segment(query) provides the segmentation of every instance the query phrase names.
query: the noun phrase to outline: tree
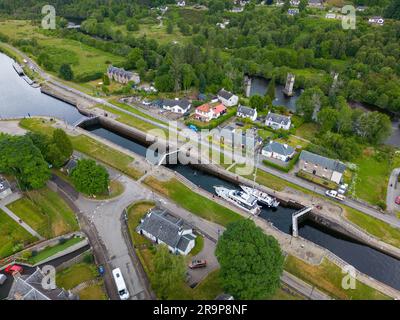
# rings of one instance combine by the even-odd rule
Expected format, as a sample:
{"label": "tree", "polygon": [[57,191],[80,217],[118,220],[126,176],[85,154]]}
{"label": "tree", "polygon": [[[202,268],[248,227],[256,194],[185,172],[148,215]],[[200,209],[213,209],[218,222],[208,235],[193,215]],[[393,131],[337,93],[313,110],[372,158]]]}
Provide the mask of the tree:
{"label": "tree", "polygon": [[97,195],[106,193],[108,191],[109,181],[109,175],[106,169],[102,166],[97,164],[94,160],[90,159],[83,159],[78,161],[77,165],[71,174],[71,177],[75,187],[78,191],[88,195]]}
{"label": "tree", "polygon": [[216,250],[216,255],[221,267],[220,272],[221,283],[225,291],[238,299],[264,299],[272,296],[280,285],[280,276],[283,270],[283,263],[284,259],[278,243],[274,237],[266,235],[252,220],[247,219],[243,219],[228,225],[226,230],[219,239]]}
{"label": "tree", "polygon": [[385,15],[387,18],[391,18],[400,20],[400,0],[391,0],[390,4],[387,7],[385,11]]}
{"label": "tree", "polygon": [[20,136],[0,135],[0,172],[3,173],[14,175],[18,180],[20,187],[24,189],[38,189],[44,187],[50,176],[50,171],[48,166],[39,149],[35,146],[30,138],[26,136]]}
{"label": "tree", "polygon": [[264,98],[259,95],[252,95],[250,99],[250,107],[257,110],[258,111],[262,111],[265,109]]}
{"label": "tree", "polygon": [[68,64],[62,64],[59,70],[59,76],[63,79],[69,81],[73,80],[74,76],[73,72],[70,65]]}
{"label": "tree", "polygon": [[305,90],[301,95],[296,102],[297,112],[301,115],[303,115],[303,117],[306,122],[312,122],[315,110],[319,110],[322,104],[322,100],[324,96],[323,92],[319,88],[315,87],[311,88]]}
{"label": "tree", "polygon": [[171,254],[168,249],[165,245],[161,245],[157,247],[157,250],[154,256],[154,278],[155,288],[157,295],[160,299],[168,299],[173,292],[177,290],[184,279],[186,268],[185,263],[183,257]]}
{"label": "tree", "polygon": [[272,102],[275,98],[275,90],[276,92],[275,85],[275,77],[273,77],[270,82],[267,89],[266,96],[269,96]]}
{"label": "tree", "polygon": [[317,122],[320,124],[322,132],[332,131],[332,130],[335,126],[337,122],[339,115],[337,110],[332,108],[323,108],[318,114],[318,118]]}
{"label": "tree", "polygon": [[299,11],[300,12],[302,12],[306,10],[308,4],[308,0],[300,0],[299,7],[298,5]]}
{"label": "tree", "polygon": [[168,20],[167,25],[167,32],[168,34],[172,34],[174,30],[174,25],[172,21],[170,20]]}
{"label": "tree", "polygon": [[58,148],[63,156],[64,156],[65,160],[71,157],[73,152],[73,148],[72,143],[70,139],[66,133],[61,129],[55,129],[53,132],[53,142]]}

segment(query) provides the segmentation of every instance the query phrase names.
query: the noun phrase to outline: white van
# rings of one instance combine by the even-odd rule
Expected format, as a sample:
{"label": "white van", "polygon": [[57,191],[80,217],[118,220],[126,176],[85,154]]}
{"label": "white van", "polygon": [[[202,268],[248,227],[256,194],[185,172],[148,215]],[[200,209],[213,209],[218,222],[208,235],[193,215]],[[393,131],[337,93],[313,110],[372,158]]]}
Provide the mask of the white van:
{"label": "white van", "polygon": [[113,275],[118,291],[119,296],[121,300],[125,300],[129,299],[130,295],[128,291],[120,269],[119,268],[115,268],[117,269],[112,270]]}

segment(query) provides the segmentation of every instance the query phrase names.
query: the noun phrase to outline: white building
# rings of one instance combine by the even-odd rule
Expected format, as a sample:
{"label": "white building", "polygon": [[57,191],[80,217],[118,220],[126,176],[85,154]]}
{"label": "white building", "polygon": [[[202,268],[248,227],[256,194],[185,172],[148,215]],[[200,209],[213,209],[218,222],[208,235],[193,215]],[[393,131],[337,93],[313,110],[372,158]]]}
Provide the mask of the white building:
{"label": "white building", "polygon": [[177,99],[164,99],[162,103],[162,108],[171,112],[183,114],[189,111],[191,104],[188,100],[184,99],[179,100],[181,99],[175,98]]}
{"label": "white building", "polygon": [[184,0],[183,1],[179,1],[177,2],[177,6],[181,7],[185,7],[186,4]]}
{"label": "white building", "polygon": [[289,130],[291,125],[291,121],[290,117],[282,115],[269,112],[266,118],[265,125],[270,127],[276,130],[280,129]]}
{"label": "white building", "polygon": [[195,245],[195,241],[196,235],[194,235],[192,228],[183,221],[183,220],[172,215],[165,210],[153,209],[141,220],[141,224],[137,228],[137,232],[158,244],[163,244],[167,246],[171,253],[185,255],[189,254]]}
{"label": "white building", "polygon": [[227,109],[226,108],[222,103],[213,103],[215,104],[210,103],[206,103],[196,108],[195,112],[195,116],[198,120],[208,122],[212,120],[213,119],[219,118],[221,115],[225,114]]}
{"label": "white building", "polygon": [[290,146],[286,144],[282,144],[274,141],[270,141],[270,143],[265,146],[262,150],[262,155],[266,156],[265,157],[277,159],[286,162],[293,158],[295,154],[295,149]]}
{"label": "white building", "polygon": [[6,179],[4,177],[0,176],[0,200],[1,200],[12,194],[11,186],[10,185]]}
{"label": "white building", "polygon": [[239,100],[239,97],[230,92],[225,90],[226,89],[221,89],[218,93],[217,95],[220,102],[221,102],[227,107],[231,107],[237,105]]}
{"label": "white building", "polygon": [[257,110],[246,106],[240,105],[239,106],[237,110],[237,116],[243,118],[247,118],[253,121],[255,121],[257,118]]}

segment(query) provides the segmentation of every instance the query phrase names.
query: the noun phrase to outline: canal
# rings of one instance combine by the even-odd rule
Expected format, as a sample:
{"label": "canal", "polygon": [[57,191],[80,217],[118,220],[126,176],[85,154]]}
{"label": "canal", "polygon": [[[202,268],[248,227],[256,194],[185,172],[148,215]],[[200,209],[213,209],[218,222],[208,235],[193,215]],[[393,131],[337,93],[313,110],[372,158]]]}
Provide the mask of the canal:
{"label": "canal", "polygon": [[[306,220],[300,226],[300,236],[326,248],[364,273],[400,290],[400,261],[360,243],[352,240],[320,225]],[[42,94],[37,89],[33,89],[22,79],[16,74],[11,65],[11,59],[1,54],[0,55],[0,101],[0,117],[11,117],[33,115],[43,115],[63,118],[71,124],[81,117],[79,113],[74,107]],[[177,165],[171,168],[206,190],[213,192],[213,185],[223,185],[234,188],[235,186],[219,178],[197,170],[190,166]],[[263,209],[260,216],[261,217],[272,222],[274,226],[286,233],[291,233],[291,215],[295,210],[281,206],[276,209]],[[142,156],[146,156],[146,148],[138,143],[99,126],[87,128],[93,133],[122,146]]]}

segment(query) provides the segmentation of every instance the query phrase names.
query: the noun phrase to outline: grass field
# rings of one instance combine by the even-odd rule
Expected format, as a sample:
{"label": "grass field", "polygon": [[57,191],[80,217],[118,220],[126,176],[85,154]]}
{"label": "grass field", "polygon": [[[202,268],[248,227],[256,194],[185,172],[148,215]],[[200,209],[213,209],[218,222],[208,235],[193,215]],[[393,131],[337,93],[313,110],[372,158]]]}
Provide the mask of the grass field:
{"label": "grass field", "polygon": [[13,220],[4,212],[0,209],[0,258],[3,258],[22,250],[25,246],[37,240],[38,240],[30,234]]}
{"label": "grass field", "polygon": [[71,64],[75,76],[90,73],[99,72],[104,73],[110,63],[116,64],[124,62],[125,58],[91,47],[74,40],[59,38],[52,36],[48,33],[41,32],[38,26],[32,25],[29,21],[17,20],[0,21],[0,32],[8,36],[14,40],[25,39],[36,39],[39,45],[45,48],[45,50],[50,56],[55,70],[58,70],[62,63],[67,63]]}
{"label": "grass field", "polygon": [[327,260],[323,260],[321,264],[317,266],[310,265],[292,256],[288,256],[285,262],[285,270],[322,290],[335,298],[347,300],[351,299],[358,300],[375,300],[390,299],[389,297],[370,287],[356,280],[356,289],[352,289],[346,290],[342,288],[343,273],[339,267]]}
{"label": "grass field", "polygon": [[378,152],[368,147],[359,158],[353,162],[358,166],[356,186],[355,187],[355,192],[357,197],[376,205],[381,202],[386,202],[386,197],[387,189],[391,168],[386,154],[382,154],[380,159]]}
{"label": "grass field", "polygon": [[[92,264],[86,263],[79,263],[60,271],[57,273],[56,282],[58,287],[68,290],[72,289],[85,282],[94,280],[98,279],[99,275],[96,266]],[[107,298],[103,284],[103,280],[99,280],[95,283],[91,284],[78,292],[80,300],[106,300]]]}
{"label": "grass field", "polygon": [[74,237],[69,239],[68,239],[64,242],[44,249],[36,254],[31,256],[27,261],[29,263],[33,265],[39,263],[44,260],[55,255],[56,254],[80,242],[84,240],[83,239],[79,237]]}
{"label": "grass field", "polygon": [[226,226],[228,223],[236,221],[242,218],[239,214],[225,207],[194,192],[189,188],[174,178],[165,182],[160,181],[153,177],[147,177],[144,182],[147,185],[157,192],[166,196],[187,210],[207,220]]}
{"label": "grass field", "polygon": [[71,266],[57,273],[56,282],[58,287],[68,290],[75,288],[78,285],[84,282],[95,279],[98,275],[97,269],[94,265],[85,263],[79,263]]}
{"label": "grass field", "polygon": [[[130,176],[135,179],[138,179],[143,173],[141,172],[132,165],[135,159],[121,152],[111,148],[100,142],[84,135],[77,136],[70,136],[74,149],[85,154],[110,166]],[[49,121],[44,122],[39,119],[22,119],[19,126],[28,130],[50,134],[54,131],[54,129]]]}
{"label": "grass field", "polygon": [[345,209],[345,217],[350,221],[357,225],[372,235],[385,242],[394,245],[392,246],[400,247],[400,229],[395,228],[384,222],[380,220],[362,213],[356,210],[346,206]]}
{"label": "grass field", "polygon": [[78,230],[79,228],[74,212],[72,210],[56,192],[54,192],[47,188],[26,192],[24,197],[8,205],[8,208],[42,236],[46,238],[51,238],[74,231]]}

